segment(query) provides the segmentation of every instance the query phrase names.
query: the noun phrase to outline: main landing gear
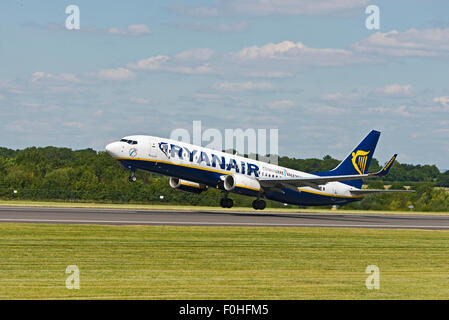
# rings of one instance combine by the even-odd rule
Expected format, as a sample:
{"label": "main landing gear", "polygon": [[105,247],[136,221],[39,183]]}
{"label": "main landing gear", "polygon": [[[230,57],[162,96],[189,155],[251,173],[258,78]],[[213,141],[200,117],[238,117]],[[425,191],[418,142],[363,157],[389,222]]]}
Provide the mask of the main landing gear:
{"label": "main landing gear", "polygon": [[260,199],[257,199],[252,202],[253,209],[254,208],[256,210],[261,210],[265,209],[266,205],[266,203],[264,200]]}
{"label": "main landing gear", "polygon": [[233,200],[227,197],[227,194],[225,197],[220,200],[220,206],[224,208],[231,208],[233,205]]}

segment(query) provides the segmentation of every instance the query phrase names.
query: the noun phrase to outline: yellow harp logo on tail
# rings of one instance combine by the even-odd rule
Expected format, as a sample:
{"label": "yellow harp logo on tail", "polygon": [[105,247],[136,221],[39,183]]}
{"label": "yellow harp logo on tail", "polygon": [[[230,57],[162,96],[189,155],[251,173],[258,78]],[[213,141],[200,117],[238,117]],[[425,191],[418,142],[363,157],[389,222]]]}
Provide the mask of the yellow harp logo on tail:
{"label": "yellow harp logo on tail", "polygon": [[367,155],[368,155],[370,151],[365,151],[359,150],[356,152],[352,152],[352,162],[354,167],[357,171],[360,174],[364,174],[365,172],[367,160]]}

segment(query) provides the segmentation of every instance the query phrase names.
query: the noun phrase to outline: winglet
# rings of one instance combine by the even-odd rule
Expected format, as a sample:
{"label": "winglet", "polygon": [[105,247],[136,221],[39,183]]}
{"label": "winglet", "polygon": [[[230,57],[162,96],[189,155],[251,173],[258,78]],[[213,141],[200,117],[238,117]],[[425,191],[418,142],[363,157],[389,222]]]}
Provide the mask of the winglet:
{"label": "winglet", "polygon": [[384,176],[388,174],[397,156],[397,154],[394,154],[392,158],[390,160],[380,171],[375,174],[377,176]]}

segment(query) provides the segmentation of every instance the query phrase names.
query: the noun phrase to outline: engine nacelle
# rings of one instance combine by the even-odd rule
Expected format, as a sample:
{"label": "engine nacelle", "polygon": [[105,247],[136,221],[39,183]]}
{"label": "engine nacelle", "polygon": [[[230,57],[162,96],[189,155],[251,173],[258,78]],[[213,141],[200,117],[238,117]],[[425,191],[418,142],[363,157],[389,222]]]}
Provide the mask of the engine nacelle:
{"label": "engine nacelle", "polygon": [[248,195],[252,196],[256,196],[259,194],[261,187],[259,182],[255,179],[239,174],[232,174],[225,177],[223,182],[223,186],[225,190]]}
{"label": "engine nacelle", "polygon": [[204,191],[207,190],[207,186],[198,183],[180,179],[172,177],[170,177],[169,182],[170,186],[175,189],[193,193],[199,194]]}

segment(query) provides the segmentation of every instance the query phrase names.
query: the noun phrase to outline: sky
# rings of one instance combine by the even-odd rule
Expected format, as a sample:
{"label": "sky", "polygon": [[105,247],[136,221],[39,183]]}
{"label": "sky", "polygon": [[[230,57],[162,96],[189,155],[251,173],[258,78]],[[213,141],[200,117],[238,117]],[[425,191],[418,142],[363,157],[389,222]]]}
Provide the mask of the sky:
{"label": "sky", "polygon": [[[436,164],[441,171],[449,168],[449,1],[379,0],[300,0],[118,1],[6,0],[0,2],[0,146],[17,149],[33,146],[54,146],[103,150],[106,144],[127,135],[144,134],[166,137],[176,128],[191,130],[193,121],[201,121],[203,129],[279,129],[279,154],[301,158],[330,156],[343,159],[370,130],[375,129],[382,132],[375,156],[382,163],[398,152],[398,162],[417,164]],[[80,29],[66,29],[66,7],[75,4],[80,10]],[[370,4],[379,7],[379,29],[368,29],[365,23],[369,15],[365,11]]]}

